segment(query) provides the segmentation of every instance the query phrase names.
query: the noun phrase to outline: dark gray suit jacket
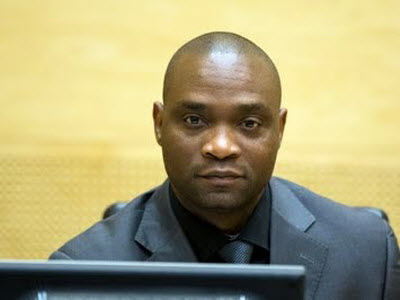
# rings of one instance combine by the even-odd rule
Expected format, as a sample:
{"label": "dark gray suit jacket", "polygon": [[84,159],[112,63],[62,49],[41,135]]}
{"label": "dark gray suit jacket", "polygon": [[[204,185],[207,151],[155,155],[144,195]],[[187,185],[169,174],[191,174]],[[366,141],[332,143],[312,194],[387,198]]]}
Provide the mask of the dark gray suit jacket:
{"label": "dark gray suit jacket", "polygon": [[[303,187],[282,179],[273,178],[270,180],[271,194],[270,260],[272,264],[286,264],[305,265],[307,272],[306,299],[333,299],[348,300],[384,299],[400,300],[400,253],[394,233],[385,221],[371,213],[339,204],[315,194]],[[157,261],[196,262],[196,258],[187,239],[178,223],[167,199],[169,182],[167,180],[164,184],[138,197],[128,204],[122,211],[111,217],[98,223],[70,241],[51,255],[51,259],[106,260],[123,261]]]}

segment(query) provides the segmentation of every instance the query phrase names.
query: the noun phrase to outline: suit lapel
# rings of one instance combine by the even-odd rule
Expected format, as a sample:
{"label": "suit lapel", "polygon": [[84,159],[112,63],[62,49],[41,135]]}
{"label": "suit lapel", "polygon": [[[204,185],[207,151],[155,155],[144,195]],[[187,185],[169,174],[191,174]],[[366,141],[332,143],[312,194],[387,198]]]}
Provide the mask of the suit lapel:
{"label": "suit lapel", "polygon": [[195,255],[174,214],[170,205],[169,196],[169,181],[167,180],[160,187],[156,189],[154,193],[148,201],[145,208],[142,219],[134,239],[151,253],[147,261],[169,261],[196,262],[197,260]]}
{"label": "suit lapel", "polygon": [[272,178],[270,182],[272,198],[271,199],[272,203],[271,216],[270,240],[271,254],[271,264],[302,265],[306,267],[306,299],[313,299],[319,283],[327,257],[328,249],[325,245],[310,235],[307,231],[315,222],[315,218],[303,205],[292,191],[287,186],[277,179]]}

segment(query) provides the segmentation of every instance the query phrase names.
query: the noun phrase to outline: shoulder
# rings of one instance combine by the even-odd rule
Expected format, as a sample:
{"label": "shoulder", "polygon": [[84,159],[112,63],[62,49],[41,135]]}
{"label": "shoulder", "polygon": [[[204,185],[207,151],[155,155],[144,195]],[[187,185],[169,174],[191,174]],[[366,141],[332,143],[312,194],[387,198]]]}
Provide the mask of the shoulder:
{"label": "shoulder", "polygon": [[144,210],[148,201],[157,189],[157,188],[149,191],[137,197],[127,204],[126,207],[117,213],[95,224],[88,229],[69,241],[51,255],[49,259],[66,259],[89,260],[141,260],[145,254],[135,242],[134,239],[137,229],[141,221]]}
{"label": "shoulder", "polygon": [[348,217],[354,220],[370,222],[382,221],[383,219],[376,214],[368,210],[361,207],[356,207],[343,204],[316,193],[307,188],[300,185],[284,179],[276,177],[272,177],[271,183],[275,188],[280,189],[284,188],[288,190],[312,213],[317,217],[322,214],[324,217],[333,216],[338,217],[336,216]]}
{"label": "shoulder", "polygon": [[309,231],[319,233],[321,237],[329,243],[332,241],[332,238],[357,240],[362,239],[364,244],[374,241],[374,244],[386,245],[386,236],[390,234],[391,230],[386,221],[377,215],[365,209],[342,204],[320,195],[302,186],[283,179],[275,177],[271,179],[271,185],[277,189],[286,189],[295,196],[300,202],[314,217],[315,222]]}

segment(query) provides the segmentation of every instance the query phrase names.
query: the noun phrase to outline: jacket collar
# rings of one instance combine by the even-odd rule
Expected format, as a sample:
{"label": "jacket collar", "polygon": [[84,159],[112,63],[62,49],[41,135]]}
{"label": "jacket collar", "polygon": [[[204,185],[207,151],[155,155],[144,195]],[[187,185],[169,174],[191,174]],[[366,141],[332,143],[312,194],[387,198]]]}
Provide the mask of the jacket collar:
{"label": "jacket collar", "polygon": [[269,183],[270,184],[272,203],[272,210],[278,214],[289,224],[299,230],[303,232],[307,231],[307,229],[311,227],[315,221],[315,218],[311,212],[302,204],[298,198],[292,191],[288,186],[292,183],[276,177],[272,177]]}
{"label": "jacket collar", "polygon": [[313,299],[319,283],[324,268],[328,253],[328,247],[316,239],[315,236],[308,233],[315,222],[315,218],[311,212],[301,203],[299,199],[289,187],[290,186],[294,187],[295,185],[281,179],[273,178],[270,181],[272,205],[271,216],[271,227],[270,232],[271,240],[271,244],[270,260],[271,264],[298,265],[303,265],[306,269],[306,299]]}
{"label": "jacket collar", "polygon": [[156,189],[146,205],[140,225],[135,236],[135,240],[152,253],[147,261],[153,261],[196,262],[197,260],[195,255],[174,214],[169,202],[169,180],[166,180],[161,186]]}

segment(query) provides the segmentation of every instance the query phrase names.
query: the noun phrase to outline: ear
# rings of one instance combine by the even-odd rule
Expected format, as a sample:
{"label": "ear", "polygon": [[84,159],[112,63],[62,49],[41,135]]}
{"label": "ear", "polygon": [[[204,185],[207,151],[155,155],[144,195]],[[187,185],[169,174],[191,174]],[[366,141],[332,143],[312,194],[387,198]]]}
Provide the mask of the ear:
{"label": "ear", "polygon": [[162,103],[160,102],[154,102],[153,105],[153,120],[155,136],[158,144],[161,146],[162,129],[163,117],[163,112],[164,108]]}
{"label": "ear", "polygon": [[287,109],[285,108],[280,108],[279,117],[279,145],[280,147],[281,143],[282,140],[285,127],[287,115]]}

